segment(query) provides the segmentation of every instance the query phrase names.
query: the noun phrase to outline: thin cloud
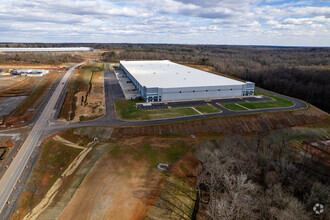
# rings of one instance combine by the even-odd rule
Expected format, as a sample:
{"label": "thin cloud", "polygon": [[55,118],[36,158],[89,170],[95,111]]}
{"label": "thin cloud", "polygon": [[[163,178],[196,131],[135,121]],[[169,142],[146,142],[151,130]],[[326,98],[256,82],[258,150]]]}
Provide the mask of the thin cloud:
{"label": "thin cloud", "polygon": [[211,0],[207,1],[189,0],[89,0],[0,0],[0,41],[22,41],[29,42],[33,41],[46,42],[116,42],[169,43],[238,44],[260,44],[329,46],[330,42],[330,8],[322,1],[254,0]]}

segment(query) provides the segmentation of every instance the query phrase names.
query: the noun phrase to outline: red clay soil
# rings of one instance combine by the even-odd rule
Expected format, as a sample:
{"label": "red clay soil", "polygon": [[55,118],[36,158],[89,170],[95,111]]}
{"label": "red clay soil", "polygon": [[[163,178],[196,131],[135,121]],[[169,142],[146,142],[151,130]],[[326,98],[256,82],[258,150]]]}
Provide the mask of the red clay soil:
{"label": "red clay soil", "polygon": [[322,145],[319,142],[319,146],[313,146],[313,144],[303,144],[300,151],[305,153],[305,152],[309,155],[313,155],[314,159],[315,157],[325,162],[328,166],[330,163],[330,146]]}
{"label": "red clay soil", "polygon": [[12,220],[20,220],[24,218],[30,211],[30,207],[29,209],[31,199],[34,195],[33,196],[33,192],[29,191],[23,191],[21,195],[19,200],[18,201],[18,207],[20,207],[21,208],[14,213],[12,215],[10,218]]}
{"label": "red clay soil", "polygon": [[[141,219],[147,211],[148,207],[144,200],[144,196],[146,191],[146,167],[144,163],[138,162],[134,163],[134,172],[128,173],[127,168],[119,166],[120,161],[114,161],[109,155],[105,155],[96,165],[89,175],[85,179],[81,186],[78,190],[75,195],[61,214],[58,219],[82,219]],[[156,177],[152,181],[160,179]]]}
{"label": "red clay soil", "polygon": [[191,184],[196,183],[196,179],[197,169],[200,164],[201,164],[199,160],[190,152],[188,152],[183,158],[172,165],[168,171],[168,173],[170,176],[174,176],[178,177]]}
{"label": "red clay soil", "polygon": [[46,173],[42,178],[41,184],[44,186],[47,186],[48,185],[50,180],[53,176],[54,175],[50,173]]}

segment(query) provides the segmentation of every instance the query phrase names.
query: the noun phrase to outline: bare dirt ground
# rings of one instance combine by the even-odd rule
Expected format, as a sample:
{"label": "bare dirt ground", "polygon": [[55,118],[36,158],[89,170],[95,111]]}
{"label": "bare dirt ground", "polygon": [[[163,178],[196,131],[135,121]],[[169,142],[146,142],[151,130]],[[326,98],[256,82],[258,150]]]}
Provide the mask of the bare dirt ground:
{"label": "bare dirt ground", "polygon": [[104,82],[103,73],[95,73],[95,74],[92,81],[92,88],[90,93],[88,96],[87,100],[88,104],[87,105],[81,104],[81,97],[86,95],[86,91],[79,92],[75,95],[77,98],[76,104],[75,117],[71,122],[77,122],[81,120],[81,116],[91,119],[103,116],[105,112],[105,103],[104,86]]}
{"label": "bare dirt ground", "polygon": [[[145,137],[135,137],[123,138],[111,143],[109,146],[118,146],[114,148],[107,148],[109,153],[105,153],[93,166],[91,170],[86,176],[73,195],[68,198],[62,192],[49,209],[42,213],[41,217],[47,219],[142,219],[146,217],[153,208],[161,194],[162,189],[166,184],[166,178],[162,172],[158,170],[156,165],[160,161],[164,162],[177,161],[193,145],[197,142],[197,139],[193,139],[185,137],[162,137],[149,136]],[[177,163],[173,167],[171,173],[181,173],[176,171],[184,166],[186,171],[187,164]],[[55,210],[61,210],[61,205],[64,200],[60,198],[65,196],[64,202],[68,202],[61,213]],[[77,170],[78,174],[81,169],[87,169],[83,167]],[[68,188],[72,191],[75,189]],[[182,148],[177,151],[180,146]]]}
{"label": "bare dirt ground", "polygon": [[[32,213],[31,210],[39,205],[38,209],[40,210],[48,205],[57,193],[56,186],[57,185],[61,186],[60,182],[64,180],[63,175],[67,176],[71,174],[73,169],[76,169],[81,161],[82,156],[81,151],[86,151],[65,145],[60,141],[55,141],[52,137],[48,137],[43,144],[38,161],[25,186],[24,190],[17,203],[17,210],[12,215],[10,219],[22,219],[29,213],[35,215],[37,210]],[[53,190],[49,190],[53,187]]]}
{"label": "bare dirt ground", "polygon": [[74,159],[67,169],[63,172],[61,178],[58,178],[56,181],[41,201],[32,211],[31,213],[30,213],[23,218],[27,220],[32,219],[36,219],[50,204],[53,200],[57,194],[66,178],[72,174],[78,167],[86,156],[92,149],[93,148],[85,148],[84,150],[80,152],[78,156]]}
{"label": "bare dirt ground", "polygon": [[146,210],[146,205],[135,194],[139,191],[144,190],[145,177],[147,169],[146,164],[137,162],[132,165],[136,168],[131,174],[126,173],[125,167],[121,167],[110,159],[110,155],[105,155],[97,164],[91,173],[87,176],[82,185],[68,205],[61,214],[58,219],[60,220],[73,219],[140,219],[144,214]]}
{"label": "bare dirt ground", "polygon": [[14,76],[0,76],[0,93],[3,90],[8,88],[14,85],[16,85],[22,82],[23,81],[27,80],[27,78],[26,77]]}
{"label": "bare dirt ground", "polygon": [[57,141],[65,145],[80,149],[84,149],[84,147],[82,147],[75,143],[69,141],[63,138],[58,135],[57,135],[53,138],[56,142]]}
{"label": "bare dirt ground", "polygon": [[8,126],[23,122],[27,122],[32,117],[36,110],[44,100],[49,93],[50,89],[61,75],[60,73],[56,72],[40,77],[21,77],[27,79],[17,84],[15,84],[8,88],[0,91],[0,97],[9,97],[24,96],[28,96],[24,100],[19,106],[15,107],[13,111],[8,115],[6,117],[5,124]]}

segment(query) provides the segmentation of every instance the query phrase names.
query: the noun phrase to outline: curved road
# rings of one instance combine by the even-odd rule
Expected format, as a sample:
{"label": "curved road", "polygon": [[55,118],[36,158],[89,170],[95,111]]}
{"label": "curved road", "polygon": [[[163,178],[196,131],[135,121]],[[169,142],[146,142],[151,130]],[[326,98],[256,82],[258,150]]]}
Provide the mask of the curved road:
{"label": "curved road", "polygon": [[55,122],[54,117],[55,113],[54,108],[62,93],[62,92],[73,73],[75,68],[83,64],[78,64],[70,69],[63,77],[57,87],[54,93],[51,97],[41,115],[38,119],[29,135],[25,141],[17,155],[0,181],[0,214],[5,205],[15,185],[24,169],[26,164],[29,159],[32,152],[39,140],[44,138],[53,133],[70,128],[81,127],[106,126],[120,127],[129,126],[141,126],[163,124],[177,122],[215,117],[250,114],[259,113],[280,111],[297,110],[307,108],[307,104],[299,100],[261,89],[256,89],[256,90],[286,99],[291,101],[296,105],[286,108],[280,108],[245,111],[231,111],[219,106],[216,106],[224,112],[213,114],[192,116],[179,118],[145,121],[127,121],[119,120],[116,116],[114,104],[115,100],[124,99],[124,95],[113,70],[111,71],[108,64],[106,66],[106,70],[104,73],[104,83],[106,103],[106,115],[99,119],[91,121],[72,123],[65,123]]}
{"label": "curved road", "polygon": [[242,115],[259,113],[272,112],[284,111],[293,110],[299,110],[307,108],[308,106],[306,103],[297,99],[278,94],[270,91],[264,90],[260,88],[256,88],[256,91],[266,93],[289,100],[294,103],[294,106],[285,108],[277,108],[265,109],[246,111],[231,111],[225,108],[219,106],[215,106],[223,111],[222,112],[213,114],[203,115],[199,115],[186,117],[167,119],[158,120],[142,121],[126,121],[118,119],[115,112],[114,102],[117,100],[124,99],[124,95],[116,77],[114,71],[111,71],[108,64],[106,66],[106,70],[104,73],[104,84],[106,100],[106,115],[99,119],[91,121],[72,123],[62,123],[53,121],[49,124],[52,126],[47,127],[43,136],[45,137],[56,132],[70,128],[81,127],[111,126],[115,127],[136,126],[142,126],[162,124],[178,122],[182,122],[192,120],[226,116]]}

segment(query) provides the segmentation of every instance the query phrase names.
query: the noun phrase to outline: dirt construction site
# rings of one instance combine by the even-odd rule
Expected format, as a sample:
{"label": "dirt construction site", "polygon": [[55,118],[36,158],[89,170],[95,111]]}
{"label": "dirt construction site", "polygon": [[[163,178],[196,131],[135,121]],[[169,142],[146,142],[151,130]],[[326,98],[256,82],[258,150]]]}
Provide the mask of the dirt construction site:
{"label": "dirt construction site", "polygon": [[[57,68],[57,66],[51,66],[47,65],[47,70],[51,70],[49,74],[39,77],[31,77],[15,75],[10,75],[0,76],[0,106],[2,110],[0,114],[0,121],[3,127],[24,123],[31,119],[33,115],[49,93],[47,93],[54,85],[57,80],[66,69],[67,68]],[[19,68],[40,68],[43,66],[32,66],[19,66]],[[9,68],[15,66],[7,66],[7,70]]]}
{"label": "dirt construction site", "polygon": [[77,72],[73,76],[69,85],[65,100],[61,110],[60,117],[59,121],[68,122],[76,122],[95,119],[104,115],[105,111],[104,79],[103,74],[104,64],[88,64],[77,70]]}
{"label": "dirt construction site", "polygon": [[[179,184],[181,188],[194,196],[189,182],[189,178],[185,180],[185,176],[192,175],[199,161],[193,160],[188,152],[199,140],[188,137],[164,137],[148,136],[111,140],[113,128],[80,128],[66,132],[62,132],[45,140],[40,157],[23,193],[18,202],[18,209],[12,214],[11,219],[141,219],[147,217],[153,219],[163,219],[164,215],[170,218],[179,218],[175,212],[167,210],[168,206],[161,208],[160,204],[171,195],[170,210],[175,206],[183,210],[182,212],[191,214],[195,203],[189,199],[180,197],[181,193],[172,189],[172,184]],[[100,144],[92,145],[93,139],[91,135],[91,129],[93,129],[93,133],[99,133]],[[170,169],[166,171],[159,170],[157,166],[160,162],[170,164]],[[162,212],[162,217],[158,215]],[[184,217],[188,219],[189,215]]]}

